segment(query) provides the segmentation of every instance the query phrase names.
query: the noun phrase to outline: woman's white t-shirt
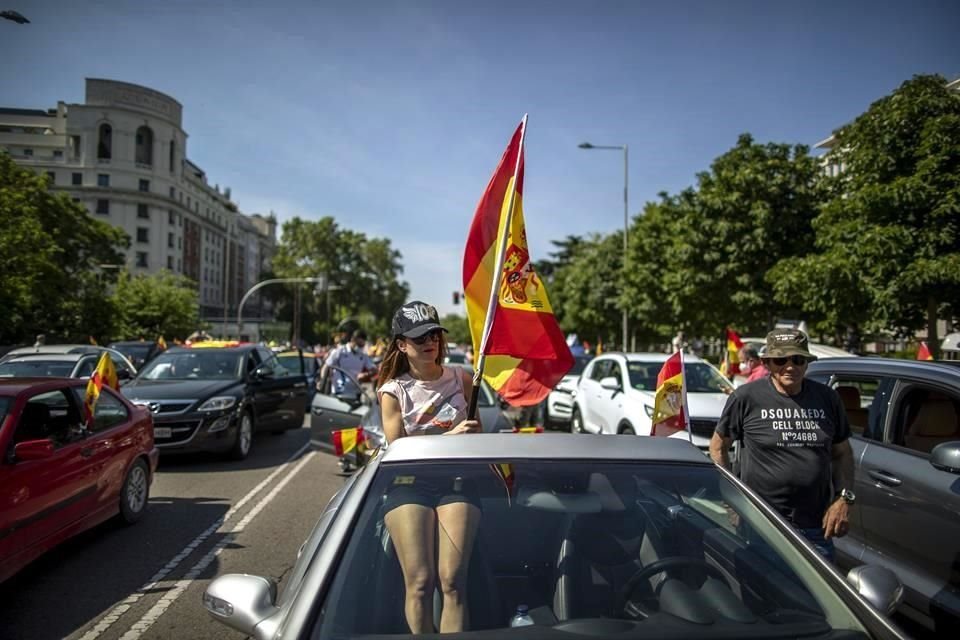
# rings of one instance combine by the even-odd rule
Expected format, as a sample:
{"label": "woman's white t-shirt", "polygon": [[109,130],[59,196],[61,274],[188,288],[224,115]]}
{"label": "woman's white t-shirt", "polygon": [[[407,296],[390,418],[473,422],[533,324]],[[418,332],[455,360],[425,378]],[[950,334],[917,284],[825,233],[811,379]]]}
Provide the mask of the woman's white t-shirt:
{"label": "woman's white t-shirt", "polygon": [[387,393],[395,397],[399,403],[406,435],[423,435],[441,433],[455,426],[467,418],[467,399],[465,398],[462,375],[459,367],[443,367],[441,376],[437,380],[427,381],[415,379],[408,373],[386,382],[378,390],[378,397],[382,400],[382,394]]}

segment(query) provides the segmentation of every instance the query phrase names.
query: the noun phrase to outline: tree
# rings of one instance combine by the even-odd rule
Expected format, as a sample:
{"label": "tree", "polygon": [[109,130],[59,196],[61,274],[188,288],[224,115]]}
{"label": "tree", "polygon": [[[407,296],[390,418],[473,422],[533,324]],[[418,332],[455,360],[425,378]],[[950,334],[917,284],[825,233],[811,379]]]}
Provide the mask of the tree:
{"label": "tree", "polygon": [[782,257],[805,253],[813,238],[811,225],[822,190],[819,184],[819,166],[802,145],[755,143],[749,134],[742,134],[734,147],[713,161],[709,170],[698,174],[696,188],[689,188],[676,195],[661,193],[659,202],[649,203],[631,228],[630,265],[625,300],[640,337],[668,336],[680,328],[693,335],[720,335],[727,324],[748,332],[768,328],[785,307],[773,299],[773,285],[764,279],[769,269]]}
{"label": "tree", "polygon": [[450,342],[465,346],[473,344],[467,319],[465,316],[451,313],[444,316],[441,320],[441,325],[448,330],[447,339]]}
{"label": "tree", "polygon": [[794,299],[807,301],[807,307],[821,312],[836,324],[853,321],[908,334],[927,326],[929,347],[938,355],[937,317],[957,315],[960,296],[960,99],[949,91],[942,76],[916,76],[870,106],[867,111],[834,134],[835,144],[825,159],[840,170],[830,182],[830,197],[815,222],[816,250],[805,256],[785,261],[771,273],[780,300]]}
{"label": "tree", "polygon": [[131,276],[127,271],[120,275],[113,296],[113,303],[119,312],[119,320],[115,336],[121,339],[132,339],[141,338],[152,341],[161,336],[169,340],[176,338],[185,339],[196,329],[199,315],[199,299],[195,283],[187,278],[162,271],[156,274]]}
{"label": "tree", "polygon": [[[364,318],[364,328],[371,333],[389,334],[389,325],[393,311],[405,301],[410,292],[407,284],[399,280],[402,273],[401,254],[392,247],[389,239],[367,238],[365,234],[341,228],[331,216],[315,221],[307,221],[296,217],[283,224],[280,246],[273,262],[273,270],[277,277],[325,277],[331,288],[314,296],[305,296],[302,305],[302,326],[311,329],[303,335],[307,339],[326,340],[340,321],[348,317]],[[293,317],[292,294],[280,299],[280,316]]]}
{"label": "tree", "polygon": [[37,333],[47,334],[48,340],[87,341],[89,335],[109,334],[117,314],[106,289],[116,277],[116,272],[102,269],[101,265],[117,265],[125,262],[121,250],[129,245],[129,240],[122,230],[90,217],[83,206],[74,202],[65,194],[52,191],[48,180],[16,165],[6,152],[0,152],[0,304],[4,319],[0,326],[0,343],[32,342]]}
{"label": "tree", "polygon": [[595,235],[578,241],[569,263],[557,268],[547,291],[561,327],[564,331],[575,332],[583,339],[591,341],[598,337],[604,340],[606,344],[619,343],[621,332],[621,309],[620,304],[622,261],[622,239],[619,234]]}

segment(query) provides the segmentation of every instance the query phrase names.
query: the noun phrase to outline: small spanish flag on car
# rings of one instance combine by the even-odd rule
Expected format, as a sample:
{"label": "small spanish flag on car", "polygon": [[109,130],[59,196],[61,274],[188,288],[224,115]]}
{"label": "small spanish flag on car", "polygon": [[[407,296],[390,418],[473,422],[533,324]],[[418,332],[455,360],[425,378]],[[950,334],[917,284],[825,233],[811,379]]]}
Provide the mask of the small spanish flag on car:
{"label": "small spanish flag on car", "polygon": [[332,432],[332,440],[335,450],[336,455],[342,456],[357,448],[361,454],[366,448],[366,440],[362,426],[357,428],[343,429]]}

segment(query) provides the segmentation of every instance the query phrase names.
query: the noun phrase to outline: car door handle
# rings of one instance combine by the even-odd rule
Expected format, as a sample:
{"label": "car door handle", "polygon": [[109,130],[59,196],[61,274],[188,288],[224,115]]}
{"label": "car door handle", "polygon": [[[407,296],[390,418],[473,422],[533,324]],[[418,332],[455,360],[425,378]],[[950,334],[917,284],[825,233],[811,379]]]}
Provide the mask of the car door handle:
{"label": "car door handle", "polygon": [[867,473],[873,479],[882,484],[894,487],[900,486],[902,482],[899,478],[885,471],[872,471],[872,470]]}

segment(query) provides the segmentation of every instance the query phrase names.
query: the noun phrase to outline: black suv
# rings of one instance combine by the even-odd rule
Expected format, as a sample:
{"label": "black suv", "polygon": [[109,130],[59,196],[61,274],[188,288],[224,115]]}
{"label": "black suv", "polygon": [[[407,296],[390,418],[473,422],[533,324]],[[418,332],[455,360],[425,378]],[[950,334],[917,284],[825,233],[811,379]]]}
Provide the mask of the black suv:
{"label": "black suv", "polygon": [[153,414],[155,442],[161,451],[204,451],[224,453],[235,459],[244,459],[249,453],[254,432],[279,432],[303,427],[308,384],[303,373],[286,370],[269,349],[254,343],[231,347],[201,348],[171,348],[149,361],[135,379],[121,390],[135,404],[148,406]]}

